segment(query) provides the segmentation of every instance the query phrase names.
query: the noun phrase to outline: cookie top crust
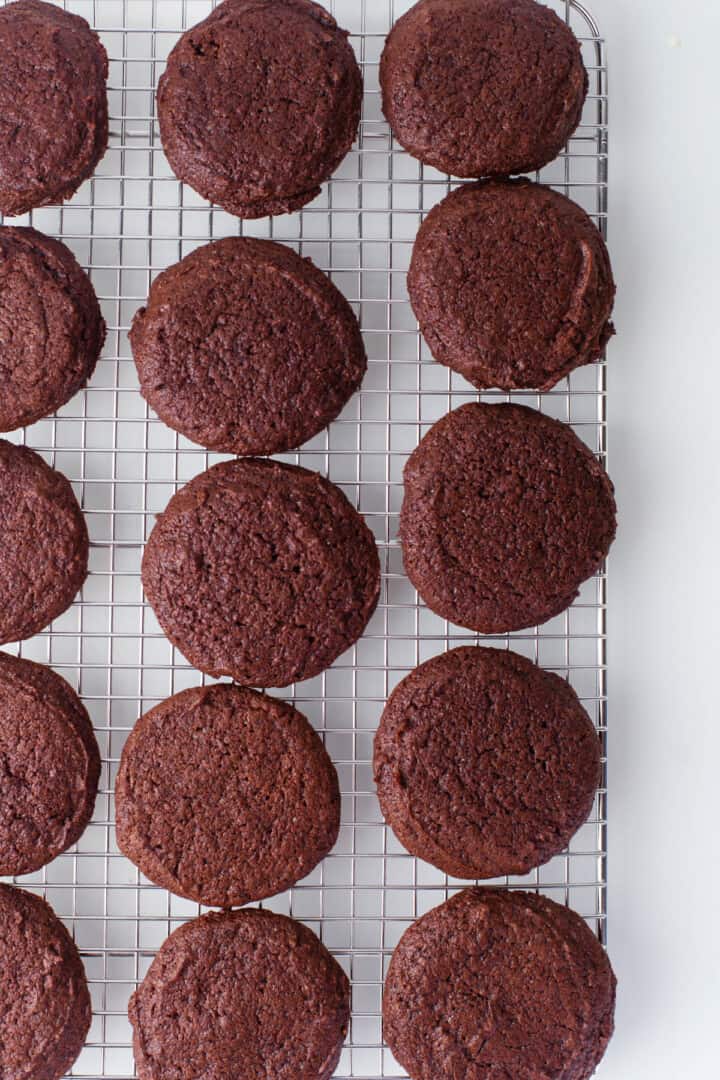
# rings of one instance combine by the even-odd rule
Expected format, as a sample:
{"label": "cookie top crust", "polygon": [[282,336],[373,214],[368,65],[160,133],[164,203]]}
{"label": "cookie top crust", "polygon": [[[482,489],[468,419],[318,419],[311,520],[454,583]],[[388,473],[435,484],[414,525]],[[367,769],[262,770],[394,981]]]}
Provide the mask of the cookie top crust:
{"label": "cookie top crust", "polygon": [[399,521],[405,571],[425,602],[434,612],[456,624],[487,634],[516,630],[542,623],[565,610],[578,594],[580,585],[600,568],[615,535],[616,511],[612,485],[600,462],[567,425],[522,405],[467,403],[435,423],[411,455],[404,469],[405,492]]}
{"label": "cookie top crust", "polygon": [[326,9],[308,0],[225,0],[202,22],[185,33],[171,53],[158,89],[158,113],[163,147],[175,174],[206,198],[241,218],[256,218],[293,212],[312,200],[350,150],[359,125],[363,80],[346,32],[340,29]]}
{"label": "cookie top crust", "polygon": [[578,41],[568,26],[549,8],[532,0],[421,0],[396,22],[386,42],[380,65],[383,110],[399,143],[413,156],[443,172],[469,178],[509,175],[537,170],[557,156],[580,122],[589,83]]}
{"label": "cookie top crust", "polygon": [[221,463],[195,478],[175,495],[159,519],[146,546],[141,572],[146,594],[167,636],[198,669],[214,676],[229,675],[240,683],[261,687],[280,687],[321,673],[361,636],[379,600],[380,563],[373,536],[362,518],[338,487],[315,472],[274,461],[253,458]]}
{"label": "cookie top crust", "polygon": [[59,203],[71,197],[84,181],[93,174],[108,145],[107,56],[99,38],[83,18],[41,0],[19,0],[0,8],[0,118],[0,213],[16,217],[40,206]]}

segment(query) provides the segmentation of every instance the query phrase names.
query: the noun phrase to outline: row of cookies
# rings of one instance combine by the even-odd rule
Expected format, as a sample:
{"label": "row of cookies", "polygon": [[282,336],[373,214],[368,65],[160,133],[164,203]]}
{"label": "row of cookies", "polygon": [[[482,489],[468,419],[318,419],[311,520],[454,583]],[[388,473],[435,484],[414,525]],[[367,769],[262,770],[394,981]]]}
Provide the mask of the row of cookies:
{"label": "row of cookies", "polygon": [[[327,10],[311,0],[223,0],[205,20],[184,33],[172,51],[158,86],[157,110],[163,147],[176,176],[237,217],[262,217],[296,210],[314,199],[352,147],[361,120],[363,76],[347,37]],[[573,32],[548,8],[529,0],[421,0],[392,27],[379,64],[383,111],[399,143],[419,160],[450,175],[475,178],[532,172],[556,158],[580,122],[589,82]],[[108,146],[107,56],[98,36],[81,17],[40,0],[15,0],[0,10],[0,50],[4,58],[0,87],[3,130],[0,142],[0,213],[16,215],[67,199],[93,174]]]}
{"label": "row of cookies", "polygon": [[[148,302],[136,314],[130,335],[142,393],[155,412],[172,428],[210,450],[236,454],[270,454],[295,449],[315,436],[336,418],[361,384],[368,365],[359,325],[351,306],[327,276],[288,247],[268,240],[232,237],[199,248],[159,275],[152,285]],[[584,211],[559,194],[523,180],[463,185],[435,207],[421,226],[408,274],[408,295],[434,357],[479,387],[550,389],[561,377],[599,357],[610,333],[614,286],[607,252],[601,236]],[[105,327],[93,287],[67,246],[32,229],[0,226],[1,321],[4,389],[0,405],[0,431],[11,431],[53,414],[91,378],[104,341]]]}
{"label": "row of cookies", "polygon": [[[427,1080],[464,1074],[471,1053],[473,1065],[512,1075],[591,1077],[612,1033],[615,983],[606,954],[583,920],[568,909],[533,893],[473,887],[460,892],[409,927],[396,949],[385,980],[383,1019],[385,1037],[413,1079]],[[166,940],[130,1003],[138,1080],[189,1080],[200,1075],[285,1080],[330,1080],[339,1061],[350,1017],[350,985],[346,974],[310,929],[293,919],[264,910],[244,909],[207,914],[185,924]],[[91,1017],[91,1004],[81,960],[70,935],[44,900],[23,890],[0,884],[4,1013],[1,1063],[7,1079],[59,1080],[72,1065],[86,1037]]]}

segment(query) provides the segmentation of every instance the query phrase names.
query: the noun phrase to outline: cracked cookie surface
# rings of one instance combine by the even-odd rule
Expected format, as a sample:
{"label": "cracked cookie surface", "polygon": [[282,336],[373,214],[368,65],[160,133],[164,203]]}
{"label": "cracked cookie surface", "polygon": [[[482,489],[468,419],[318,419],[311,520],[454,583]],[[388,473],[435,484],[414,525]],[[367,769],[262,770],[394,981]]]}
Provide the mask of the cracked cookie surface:
{"label": "cracked cookie surface", "polygon": [[556,158],[580,120],[588,86],[579,43],[567,25],[551,9],[532,0],[421,0],[396,22],[386,42],[380,66],[383,111],[400,143],[414,157],[450,175],[473,178],[531,172]]}
{"label": "cracked cookie surface", "polygon": [[108,145],[107,56],[99,38],[83,18],[41,0],[19,0],[0,9],[0,212],[17,217],[31,209],[68,200],[85,180],[92,176]]}
{"label": "cracked cookie surface", "polygon": [[28,448],[0,440],[0,644],[26,639],[39,632],[71,605],[87,575],[89,542],[86,524],[70,484],[62,474],[48,466],[38,454]]}
{"label": "cracked cookie surface", "polygon": [[362,95],[362,76],[346,34],[324,8],[307,0],[225,0],[202,22],[184,34],[171,53],[158,89],[158,114],[163,147],[175,174],[206,198],[241,218],[255,218],[292,212],[315,198],[352,146],[359,125]]}
{"label": "cracked cookie surface", "polygon": [[362,518],[335,484],[307,469],[262,459],[242,459],[219,464],[194,479],[174,496],[152,532],[143,557],[142,578],[146,594],[166,635],[199,670],[218,677],[224,674],[251,686],[280,687],[321,673],[361,636],[379,600],[380,563],[373,536]]}
{"label": "cracked cookie surface", "polygon": [[340,822],[340,795],[337,774],[321,740],[303,715],[286,703],[240,686],[224,684],[185,690],[148,712],[137,722],[123,750],[116,788],[116,828],[119,847],[149,878],[169,891],[209,906],[235,907],[280,893],[311,872],[336,843]]}
{"label": "cracked cookie surface", "polygon": [[436,360],[465,376],[478,389],[550,388],[574,369],[598,359],[614,330],[610,321],[615,292],[609,256],[603,238],[585,211],[560,193],[524,180],[463,185],[434,207],[418,231],[408,276],[408,293],[423,334]]}
{"label": "cracked cookie surface", "polygon": [[0,226],[0,377],[2,388],[0,399],[0,431],[7,432],[29,425],[55,412],[86,384],[94,370],[105,338],[105,325],[92,284],[77,262],[72,252],[62,243],[31,228]]}
{"label": "cracked cookie surface", "polygon": [[294,920],[265,910],[249,909],[207,915],[185,924],[165,941],[130,1004],[129,1015],[134,1028],[134,1049],[139,1080],[192,1080],[200,1076],[209,1080],[252,1080],[266,1076],[278,1080],[330,1080],[339,1060],[350,1016],[350,988],[347,976],[311,930]]}
{"label": "cracked cookie surface", "polygon": [[4,1080],[60,1080],[71,1068],[84,1044],[91,1023],[91,1003],[82,961],[72,938],[47,903],[35,895],[8,885],[0,884],[0,1011],[2,1015],[2,1037],[0,1041],[0,1073]]}
{"label": "cracked cookie surface", "polygon": [[413,1080],[482,1080],[589,1080],[602,1058],[613,1031],[616,981],[606,954],[598,940],[580,916],[542,896],[526,892],[471,887],[424,915],[404,934],[393,955],[385,985],[383,1001],[383,1033],[394,1054]]}
{"label": "cracked cookie surface", "polygon": [[74,690],[54,671],[37,663],[0,653],[0,852],[0,876],[34,873],[66,850],[80,838],[93,813],[100,772],[100,753],[88,714]]}
{"label": "cracked cookie surface", "polygon": [[406,849],[454,877],[489,879],[511,874],[522,875],[561,852],[588,815],[600,777],[600,741],[593,725],[569,683],[512,651],[461,646],[421,664],[397,685],[385,707],[375,739],[374,775],[383,814]]}
{"label": "cracked cookie surface", "polygon": [[400,518],[400,535],[405,571],[423,600],[434,612],[456,624],[484,633],[504,633],[544,622],[565,610],[578,594],[580,585],[600,568],[615,535],[616,511],[612,485],[600,462],[567,425],[522,405],[467,403],[435,423],[409,458],[404,470],[405,492]]}
{"label": "cracked cookie surface", "polygon": [[136,314],[130,336],[143,395],[166,424],[209,449],[238,454],[273,454],[296,448],[317,434],[335,419],[361,382],[368,364],[358,323],[348,302],[325,274],[285,246],[270,241],[247,238],[228,238],[198,249],[154,280],[147,305]]}

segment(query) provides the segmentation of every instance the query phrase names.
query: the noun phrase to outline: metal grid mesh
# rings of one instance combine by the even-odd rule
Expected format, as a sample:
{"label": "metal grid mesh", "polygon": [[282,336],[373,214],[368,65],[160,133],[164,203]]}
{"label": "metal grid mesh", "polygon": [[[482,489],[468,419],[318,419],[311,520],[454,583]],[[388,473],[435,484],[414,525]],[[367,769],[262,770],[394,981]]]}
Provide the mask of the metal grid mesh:
{"label": "metal grid mesh", "polygon": [[[412,0],[336,0],[328,5],[351,36],[366,79],[363,120],[357,145],[318,199],[299,214],[244,224],[208,204],[174,179],[162,152],[154,116],[154,90],[176,36],[215,7],[211,0],[65,0],[59,4],[84,16],[100,33],[110,56],[111,146],[96,174],[68,204],[13,220],[63,238],[91,274],[109,327],[107,344],[91,385],[56,415],[16,435],[71,478],[86,515],[91,535],[91,573],[78,602],[46,631],[17,649],[24,656],[52,665],[77,687],[93,718],[104,761],[96,815],[77,847],[19,883],[44,895],[73,932],[85,962],[94,1004],[93,1029],[71,1076],[131,1078],[134,1074],[126,1001],[165,937],[199,908],[147,883],[118,851],[114,839],[112,790],[123,742],[139,714],[165,697],[202,680],[165,639],[142,595],[139,572],[143,541],[176,487],[221,458],[192,445],[151,416],[139,394],[126,332],[153,276],[203,242],[232,234],[266,236],[291,245],[329,272],[360,315],[370,362],[364,386],[333,425],[298,452],[281,457],[328,474],[364,513],[378,540],[383,570],[381,602],[364,638],[325,674],[284,691],[320,730],[340,775],[343,797],[341,836],[333,852],[307,880],[265,905],[301,919],[316,930],[353,979],[352,1028],[336,1076],[370,1079],[405,1075],[382,1043],[380,1011],[383,975],[393,948],[411,921],[463,885],[404,852],[382,821],[371,778],[372,736],[388,693],[413,666],[450,646],[477,641],[476,635],[448,624],[423,607],[403,574],[397,532],[403,462],[433,420],[477,394],[464,380],[431,360],[406,298],[405,272],[420,219],[452,186],[446,177],[417,163],[394,144],[380,110],[377,66],[386,33]],[[537,629],[496,638],[571,680],[604,738],[606,729],[605,579],[602,573],[587,584],[571,610]],[[580,203],[606,232],[607,94],[604,44],[590,15],[574,0],[548,0],[580,37],[591,82],[583,122],[562,156],[539,177]],[[524,878],[502,879],[510,885],[536,888],[577,909],[605,939],[605,780],[590,818],[566,853]],[[519,399],[571,424],[603,459],[606,449],[604,362],[575,372],[549,393],[485,394],[483,399]]]}

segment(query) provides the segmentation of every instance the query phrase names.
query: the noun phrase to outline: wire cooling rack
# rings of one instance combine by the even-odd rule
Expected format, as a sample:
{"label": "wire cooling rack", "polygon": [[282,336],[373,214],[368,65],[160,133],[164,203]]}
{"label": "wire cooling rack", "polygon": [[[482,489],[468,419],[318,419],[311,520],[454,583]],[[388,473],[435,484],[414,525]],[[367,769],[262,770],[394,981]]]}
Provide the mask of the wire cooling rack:
{"label": "wire cooling rack", "polygon": [[[94,1018],[88,1042],[71,1076],[128,1080],[134,1075],[127,1001],[167,934],[199,908],[149,884],[119,852],[114,839],[113,785],[123,744],[137,717],[164,697],[203,680],[166,641],[142,594],[139,571],[144,539],[176,488],[220,458],[197,448],[156,420],[140,397],[126,332],[155,275],[205,241],[239,233],[275,238],[313,258],[346,294],[361,318],[370,365],[363,387],[328,431],[285,459],[321,471],[337,482],[365,515],[379,544],[384,577],[380,605],[362,640],[324,675],[283,691],[317,726],[338,769],[343,793],[342,828],[335,850],[307,880],[265,905],[301,919],[316,930],[353,979],[352,1027],[336,1076],[369,1079],[405,1076],[381,1040],[381,985],[391,952],[409,923],[463,884],[406,854],[383,823],[371,778],[372,737],[389,690],[417,663],[452,646],[479,640],[427,611],[403,574],[397,532],[404,462],[432,421],[478,394],[461,378],[433,361],[419,336],[404,282],[412,245],[423,215],[451,189],[448,178],[415,162],[393,142],[380,110],[378,63],[387,31],[412,0],[337,0],[327,5],[348,30],[365,74],[364,114],[358,143],[316,202],[298,214],[242,224],[176,182],[162,153],[154,112],[154,89],[178,34],[208,14],[211,0],[67,0],[61,5],[84,16],[100,33],[110,57],[111,145],[94,178],[68,204],[12,220],[63,238],[90,272],[108,324],[108,342],[91,384],[56,415],[12,437],[33,447],[71,479],[89,522],[91,576],[72,609],[16,651],[52,666],[76,686],[90,711],[103,755],[101,789],[92,823],[75,849],[18,883],[44,895],[71,929],[83,956],[93,996]],[[606,739],[605,575],[589,581],[572,609],[537,629],[496,638],[568,678]],[[580,37],[591,86],[581,126],[565,151],[539,178],[583,205],[606,233],[607,89],[604,43],[591,16],[576,0],[548,0]],[[604,779],[592,813],[566,853],[524,878],[503,879],[508,885],[537,889],[577,909],[605,941],[606,800]],[[511,395],[569,423],[602,459],[606,452],[604,362],[577,371],[548,393]]]}

